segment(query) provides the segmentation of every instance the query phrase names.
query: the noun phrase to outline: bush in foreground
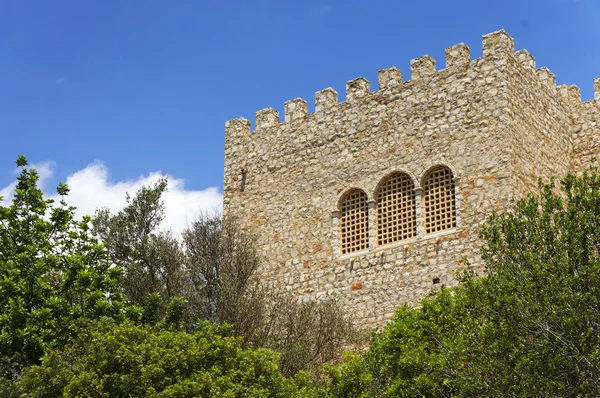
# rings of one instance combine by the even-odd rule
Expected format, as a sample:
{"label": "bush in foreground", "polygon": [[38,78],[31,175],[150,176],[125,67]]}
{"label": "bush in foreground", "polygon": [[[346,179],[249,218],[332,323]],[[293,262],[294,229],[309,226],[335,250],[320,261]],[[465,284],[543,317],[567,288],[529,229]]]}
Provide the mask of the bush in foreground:
{"label": "bush in foreground", "polygon": [[41,365],[31,367],[24,375],[21,381],[14,383],[12,394],[33,397],[70,397],[87,396],[110,397],[124,396],[149,397],[270,397],[293,396],[298,387],[293,379],[284,379],[278,368],[279,354],[267,349],[242,349],[240,338],[232,336],[232,327],[202,324],[194,334],[183,331],[171,331],[159,326],[143,326],[127,321],[119,325],[109,319],[103,319],[87,332],[80,335],[76,343],[61,351],[53,351],[44,358]]}
{"label": "bush in foreground", "polygon": [[437,397],[464,396],[597,396],[600,390],[600,176],[597,169],[592,168],[579,177],[569,175],[561,181],[559,192],[553,184],[540,184],[540,194],[518,201],[505,213],[492,216],[481,232],[485,242],[482,253],[488,275],[479,279],[466,275],[461,286],[451,290],[443,290],[433,297],[425,300],[419,309],[399,308],[391,323],[380,333],[375,335],[369,351],[349,365],[331,370],[329,391],[336,397],[420,396]]}

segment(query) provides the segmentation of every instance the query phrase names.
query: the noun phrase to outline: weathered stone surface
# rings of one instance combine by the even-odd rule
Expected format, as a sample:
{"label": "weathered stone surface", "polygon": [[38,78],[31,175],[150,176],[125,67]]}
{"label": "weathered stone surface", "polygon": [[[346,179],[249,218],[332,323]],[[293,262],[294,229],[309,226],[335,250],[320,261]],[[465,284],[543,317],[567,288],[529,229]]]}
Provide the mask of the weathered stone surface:
{"label": "weathered stone surface", "polygon": [[398,86],[402,83],[402,74],[400,70],[395,67],[388,67],[390,68],[383,69],[378,71],[378,86],[379,90],[384,90],[387,88]]}
{"label": "weathered stone surface", "polygon": [[411,76],[412,80],[424,79],[430,76],[435,73],[436,69],[436,62],[434,58],[429,55],[425,55],[421,57],[411,60],[410,64],[411,68]]}
{"label": "weathered stone surface", "polygon": [[362,77],[361,77],[348,81],[346,84],[346,100],[349,102],[354,102],[369,95],[370,91],[370,84],[368,80]]}
{"label": "weathered stone surface", "polygon": [[256,112],[256,130],[269,128],[274,126],[279,123],[279,116],[278,111],[272,108],[266,108]]}
{"label": "weathered stone surface", "polygon": [[[347,102],[338,103],[335,90],[326,89],[316,94],[316,113],[308,114],[306,101],[298,99],[285,104],[285,123],[279,123],[277,114],[268,109],[257,114],[257,132],[250,133],[248,120],[236,119],[227,123],[225,151],[224,212],[239,215],[247,228],[259,233],[259,246],[265,260],[261,272],[266,284],[308,301],[332,295],[340,300],[357,324],[381,326],[401,303],[415,305],[434,288],[457,285],[457,275],[469,264],[482,273],[478,233],[481,225],[492,211],[504,209],[511,198],[537,191],[537,177],[561,177],[571,170],[579,172],[600,154],[600,79],[595,80],[596,100],[581,102],[579,91],[574,85],[557,90],[555,76],[546,68],[536,69],[535,60],[525,49],[515,53],[513,39],[503,30],[483,36],[483,57],[470,61],[468,46],[461,44],[446,49],[446,68],[436,72],[433,58],[425,56],[411,62],[412,80],[402,82],[400,71],[392,67],[379,72],[378,91],[369,92],[369,82],[360,78],[347,83]],[[378,248],[375,237],[375,190],[381,179],[395,171],[406,172],[414,181],[417,204],[417,237]],[[457,228],[428,236],[422,227],[421,190],[423,176],[435,165],[447,165],[455,176]],[[340,257],[338,221],[340,197],[351,188],[364,189],[369,203],[369,250]]]}
{"label": "weathered stone surface", "polygon": [[322,90],[315,93],[315,112],[317,113],[324,112],[328,110],[338,103],[338,93],[332,88],[327,88]]}
{"label": "weathered stone surface", "polygon": [[470,50],[468,46],[464,43],[460,43],[451,47],[450,47],[445,50],[446,64],[446,68],[455,68],[468,67],[470,60]]}

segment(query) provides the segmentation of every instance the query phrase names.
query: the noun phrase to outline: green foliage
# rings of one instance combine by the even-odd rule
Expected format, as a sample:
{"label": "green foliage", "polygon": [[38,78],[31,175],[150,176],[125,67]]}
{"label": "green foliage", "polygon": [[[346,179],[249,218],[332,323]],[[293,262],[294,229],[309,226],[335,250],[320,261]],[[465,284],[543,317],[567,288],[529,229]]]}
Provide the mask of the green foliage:
{"label": "green foliage", "polygon": [[166,314],[165,321],[167,326],[171,329],[175,330],[179,330],[183,329],[184,325],[184,319],[186,311],[187,301],[181,297],[175,297],[171,299],[171,300],[167,309]]}
{"label": "green foliage", "polygon": [[474,323],[468,312],[469,303],[465,301],[461,290],[451,291],[443,289],[435,298],[423,300],[421,308],[416,310],[406,307],[398,308],[393,322],[379,335],[374,337],[371,350],[364,359],[377,365],[372,367],[375,380],[387,386],[387,392],[392,396],[451,396],[460,390],[460,384],[469,368],[471,361],[467,351],[463,347],[469,344],[470,328]]}
{"label": "green foliage", "polygon": [[167,189],[167,180],[161,180],[154,185],[140,189],[133,197],[127,197],[128,205],[114,216],[106,210],[97,211],[94,221],[94,229],[106,244],[112,260],[124,269],[123,289],[129,303],[136,306],[126,311],[128,319],[153,324],[165,318],[171,326],[193,330],[198,318],[213,322],[233,324],[237,335],[242,336],[244,347],[267,347],[281,352],[281,369],[287,377],[300,371],[320,369],[321,365],[339,359],[344,345],[348,345],[355,332],[335,302],[299,303],[293,298],[267,291],[260,283],[258,269],[263,261],[256,248],[256,237],[242,229],[235,217],[223,218],[219,213],[203,214],[183,231],[181,245],[173,238],[155,231],[164,216],[164,209],[161,196]]}
{"label": "green foliage", "polygon": [[235,325],[236,331],[248,341],[259,328],[266,314],[266,293],[260,286],[257,271],[262,262],[255,245],[256,237],[243,230],[235,218],[222,218],[219,213],[209,215],[202,215],[183,232],[183,248],[189,284],[189,294],[186,298],[190,303],[197,316],[216,322],[225,322]]}
{"label": "green foliage", "polygon": [[[120,316],[123,306],[123,299],[119,293],[120,268],[110,266],[103,247],[90,232],[90,218],[86,217],[79,221],[74,220],[74,208],[69,206],[62,198],[57,206],[51,200],[43,198],[42,191],[36,186],[39,179],[36,170],[27,168],[27,160],[20,154],[16,164],[21,168],[10,207],[0,207],[0,378],[17,379],[25,367],[38,363],[43,354],[49,349],[63,346],[74,337],[78,329],[90,320],[105,316]],[[68,195],[68,187],[60,183],[57,192],[62,196]]]}
{"label": "green foliage", "polygon": [[597,394],[600,388],[600,176],[597,169],[592,168],[579,177],[569,175],[561,181],[561,194],[554,192],[553,184],[542,184],[540,197],[531,197],[518,203],[515,211],[492,217],[491,222],[482,232],[487,244],[482,253],[491,276],[476,294],[486,301],[485,315],[489,320],[482,329],[482,344],[491,344],[492,354],[482,358],[480,367],[492,380],[490,391],[518,395],[535,391],[541,395],[555,395],[568,396]]}
{"label": "green foliage", "polygon": [[[372,338],[370,349],[362,355],[349,356],[341,366],[327,368],[329,381],[326,385],[327,396],[336,397],[381,397],[385,396],[402,397],[441,397],[460,396],[465,394],[465,386],[473,390],[469,383],[479,382],[476,377],[472,377],[472,359],[469,350],[473,331],[478,330],[478,321],[477,310],[472,308],[464,287],[451,290],[443,289],[433,297],[423,300],[421,308],[415,309],[405,306],[397,309],[394,319],[384,330],[375,333]],[[471,279],[466,283],[479,284],[477,280]]]}
{"label": "green foliage", "polygon": [[230,335],[230,328],[203,323],[196,332],[171,331],[158,327],[138,325],[128,321],[118,326],[114,321],[105,319],[80,337],[73,346],[61,352],[53,352],[45,357],[41,366],[32,367],[15,386],[17,391],[30,397],[81,396],[114,397],[121,396],[168,397],[271,397],[296,396],[301,381],[285,380],[278,369],[278,353],[265,349],[250,350],[241,348],[241,340]]}
{"label": "green foliage", "polygon": [[344,362],[338,366],[333,366],[325,365],[327,383],[319,389],[320,395],[325,396],[345,398],[366,398],[373,395],[373,375],[365,370],[365,361],[357,354],[352,354],[346,353]]}
{"label": "green foliage", "polygon": [[[259,397],[325,397],[594,396],[600,391],[600,174],[592,168],[579,177],[570,175],[561,181],[559,192],[553,184],[540,184],[540,193],[514,203],[504,214],[494,214],[482,229],[485,277],[464,274],[460,287],[443,290],[422,301],[420,308],[401,307],[388,327],[372,336],[370,349],[362,354],[347,354],[342,364],[331,366],[356,334],[335,302],[301,303],[263,290],[256,275],[261,260],[254,246],[254,237],[241,232],[234,219],[223,220],[218,215],[200,218],[185,231],[183,245],[167,235],[153,233],[163,216],[161,197],[167,181],[140,190],[123,211],[115,215],[100,211],[94,221],[94,230],[101,235],[107,249],[93,237],[90,217],[74,221],[74,209],[61,200],[58,205],[42,197],[36,171],[27,168],[27,160],[20,155],[16,164],[22,168],[11,207],[0,207],[0,395],[9,397],[112,396],[183,397],[194,396]],[[56,191],[63,197],[70,191],[61,183]],[[120,287],[124,287],[130,305],[125,306]],[[121,285],[121,266],[125,267],[125,285]]]}
{"label": "green foliage", "polygon": [[334,300],[312,301],[299,303],[292,297],[285,297],[281,295],[275,295],[268,300],[268,313],[257,333],[251,341],[254,345],[268,347],[281,353],[280,367],[285,376],[291,376],[302,370],[307,370],[313,373],[319,373],[323,364],[329,364],[339,361],[342,356],[342,348],[348,349],[363,338],[362,334],[354,328],[344,315],[342,308]]}
{"label": "green foliage", "polygon": [[481,231],[485,242],[482,254],[489,275],[476,280],[472,275],[465,275],[462,285],[451,290],[444,289],[433,297],[426,299],[418,309],[400,308],[384,331],[374,336],[369,351],[352,363],[330,370],[329,394],[336,397],[359,396],[371,397],[390,396],[398,397],[505,396],[596,396],[600,390],[600,176],[597,169],[591,169],[579,177],[571,175],[562,180],[559,193],[553,184],[540,184],[540,195],[528,197],[513,204],[507,212],[493,215]]}
{"label": "green foliage", "polygon": [[149,305],[156,312],[156,316],[164,317],[166,307],[171,299],[182,295],[188,288],[184,277],[183,258],[178,241],[168,233],[161,233],[156,231],[164,217],[164,203],[161,196],[167,191],[167,178],[162,178],[154,184],[140,188],[133,197],[126,194],[127,206],[116,214],[111,214],[108,209],[99,209],[92,220],[93,230],[105,244],[111,261],[123,269],[122,288],[129,304],[145,307]]}

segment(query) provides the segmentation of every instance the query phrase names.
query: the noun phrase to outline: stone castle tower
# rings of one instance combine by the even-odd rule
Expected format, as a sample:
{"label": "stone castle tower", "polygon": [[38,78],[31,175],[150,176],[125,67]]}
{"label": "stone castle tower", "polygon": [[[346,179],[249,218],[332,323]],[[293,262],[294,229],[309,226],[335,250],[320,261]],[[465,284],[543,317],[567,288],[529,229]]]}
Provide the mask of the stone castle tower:
{"label": "stone castle tower", "polygon": [[511,198],[537,190],[537,177],[563,177],[569,170],[579,172],[600,152],[600,77],[594,80],[595,100],[582,102],[578,86],[556,86],[555,76],[545,67],[537,69],[534,57],[525,50],[514,52],[514,40],[503,30],[483,36],[483,57],[471,61],[469,48],[463,43],[446,49],[446,69],[436,70],[436,61],[428,55],[411,61],[411,79],[403,82],[401,71],[393,67],[379,71],[377,91],[371,92],[369,82],[361,77],[346,83],[346,101],[338,104],[338,95],[331,87],[316,93],[315,113],[308,114],[307,102],[299,98],[285,102],[285,122],[280,122],[278,112],[270,107],[257,112],[254,133],[247,119],[239,118],[226,122],[224,190],[224,213],[238,215],[246,227],[257,233],[264,262],[261,272],[265,282],[276,289],[284,289],[306,301],[329,295],[340,300],[357,324],[378,326],[391,317],[395,308],[404,303],[415,304],[438,285],[452,286],[467,262],[481,270],[479,228],[493,210],[503,210]]}

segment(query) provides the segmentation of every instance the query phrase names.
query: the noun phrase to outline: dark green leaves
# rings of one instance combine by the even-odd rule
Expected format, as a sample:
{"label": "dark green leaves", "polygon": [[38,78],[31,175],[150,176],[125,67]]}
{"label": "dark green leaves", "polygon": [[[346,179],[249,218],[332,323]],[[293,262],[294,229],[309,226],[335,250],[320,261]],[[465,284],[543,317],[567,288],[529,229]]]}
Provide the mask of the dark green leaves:
{"label": "dark green leaves", "polygon": [[443,290],[434,297],[424,300],[420,309],[400,308],[391,324],[380,334],[374,336],[370,350],[352,365],[352,373],[343,367],[332,374],[331,396],[350,396],[347,392],[349,387],[354,396],[431,396],[439,397],[462,396],[597,396],[600,389],[600,176],[597,169],[591,168],[580,177],[569,175],[563,179],[559,190],[553,183],[540,185],[539,194],[516,202],[504,213],[493,215],[481,231],[485,244],[481,252],[489,275],[479,279],[467,275],[459,288]]}
{"label": "dark green leaves", "polygon": [[171,331],[157,327],[137,325],[128,321],[118,325],[107,319],[95,324],[88,332],[82,333],[72,346],[60,353],[52,353],[45,357],[41,366],[31,368],[15,389],[30,396],[43,397],[65,396],[134,397],[289,397],[295,388],[292,380],[285,380],[277,368],[278,354],[266,349],[242,350],[240,338],[230,337],[229,328],[203,323],[196,332]]}
{"label": "dark green leaves", "polygon": [[[90,320],[105,316],[120,316],[123,300],[119,292],[120,269],[110,268],[103,247],[89,232],[88,220],[79,222],[74,219],[74,208],[62,203],[57,207],[53,206],[52,201],[44,199],[41,191],[37,186],[38,176],[35,170],[26,168],[27,162],[24,156],[18,156],[17,165],[22,167],[11,206],[0,208],[0,314],[0,372],[5,379],[17,378],[25,367],[38,363],[43,354],[49,349],[63,346],[71,340],[79,327]],[[59,184],[58,191],[62,196],[69,192],[65,184]]]}

